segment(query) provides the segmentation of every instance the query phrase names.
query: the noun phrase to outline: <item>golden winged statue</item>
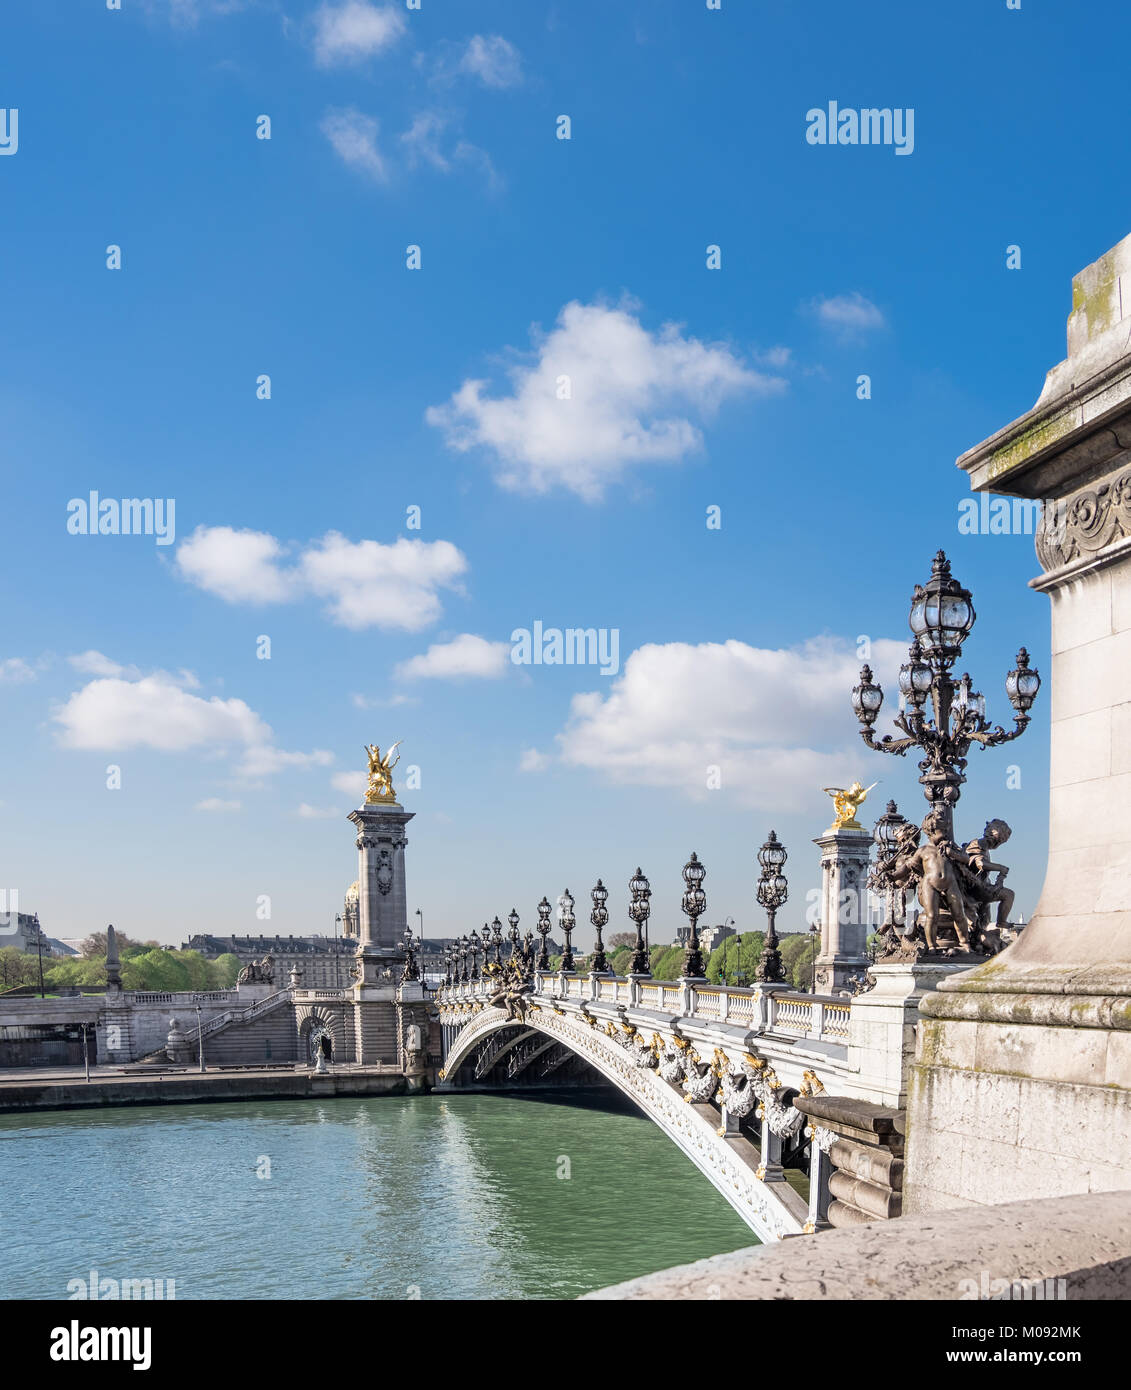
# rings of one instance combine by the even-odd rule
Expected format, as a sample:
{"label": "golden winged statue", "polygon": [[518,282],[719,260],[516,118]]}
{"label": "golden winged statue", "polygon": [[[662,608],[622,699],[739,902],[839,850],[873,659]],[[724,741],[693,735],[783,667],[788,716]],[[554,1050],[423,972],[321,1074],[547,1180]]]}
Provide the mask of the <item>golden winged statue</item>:
{"label": "golden winged statue", "polygon": [[865,800],[868,794],[878,783],[874,783],[865,789],[859,781],[855,781],[849,789],[834,787],[824,788],[824,792],[833,798],[835,818],[834,829],[845,829],[862,830],[866,829],[856,818],[856,813]]}
{"label": "golden winged statue", "polygon": [[382,758],[379,745],[364,745],[368,758],[368,785],[365,798],[367,803],[395,802],[396,797],[392,782],[392,769],[399,761],[399,757],[394,759],[393,756],[401,741],[397,741]]}

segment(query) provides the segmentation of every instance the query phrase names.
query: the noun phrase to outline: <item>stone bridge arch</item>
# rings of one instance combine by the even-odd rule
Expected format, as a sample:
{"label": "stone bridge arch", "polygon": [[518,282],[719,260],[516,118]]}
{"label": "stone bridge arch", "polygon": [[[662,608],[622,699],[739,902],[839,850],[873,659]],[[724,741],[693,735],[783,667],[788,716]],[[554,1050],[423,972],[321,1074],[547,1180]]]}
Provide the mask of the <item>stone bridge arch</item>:
{"label": "stone bridge arch", "polygon": [[521,1025],[522,1033],[538,1032],[567,1047],[618,1088],[679,1147],[725,1198],[762,1241],[768,1243],[803,1232],[807,1216],[806,1203],[784,1182],[762,1182],[758,1177],[759,1151],[746,1137],[726,1134],[719,1129],[719,1114],[708,1104],[696,1104],[647,1065],[639,1064],[635,1053],[617,1039],[618,1029],[610,1023],[603,1032],[595,1018],[587,1023],[572,1015],[532,1003],[521,1020],[509,1017],[505,1010],[484,1005],[473,1012],[451,1042],[439,1090],[451,1090],[458,1071],[470,1061],[480,1044],[496,1033]]}

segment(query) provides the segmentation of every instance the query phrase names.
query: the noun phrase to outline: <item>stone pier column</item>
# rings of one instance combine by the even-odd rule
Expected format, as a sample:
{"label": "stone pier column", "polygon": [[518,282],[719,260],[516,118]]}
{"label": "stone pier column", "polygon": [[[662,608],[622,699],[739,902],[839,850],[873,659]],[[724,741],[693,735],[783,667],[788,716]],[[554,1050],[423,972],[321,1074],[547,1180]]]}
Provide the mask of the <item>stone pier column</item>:
{"label": "stone pier column", "polygon": [[[1040,698],[1051,706],[1050,826],[1047,876],[1035,913],[1015,944],[986,964],[943,981],[919,1006],[923,1017],[908,1106],[907,1207],[908,1212],[1131,1187],[1131,241],[1130,236],[1074,278],[1066,360],[1051,370],[1035,408],[959,459],[975,490],[1045,501],[1035,549],[1044,573],[1030,584],[1052,602],[1052,660]],[[994,498],[982,510],[1018,520],[1031,513],[1025,502]],[[1022,627],[1036,625],[1036,605]]]}
{"label": "stone pier column", "polygon": [[407,925],[405,868],[406,826],[414,815],[395,802],[365,803],[347,816],[356,828],[359,859],[359,939],[356,959],[360,975],[352,990],[355,1011],[356,1061],[374,1064],[401,1065],[403,1046],[398,1019],[398,987],[405,957],[403,935]]}
{"label": "stone pier column", "polygon": [[822,851],[821,949],[814,965],[815,992],[825,994],[834,993],[846,988],[853,979],[865,975],[870,964],[866,949],[868,929],[867,910],[867,881],[872,844],[871,834],[867,830],[832,827],[814,842]]}

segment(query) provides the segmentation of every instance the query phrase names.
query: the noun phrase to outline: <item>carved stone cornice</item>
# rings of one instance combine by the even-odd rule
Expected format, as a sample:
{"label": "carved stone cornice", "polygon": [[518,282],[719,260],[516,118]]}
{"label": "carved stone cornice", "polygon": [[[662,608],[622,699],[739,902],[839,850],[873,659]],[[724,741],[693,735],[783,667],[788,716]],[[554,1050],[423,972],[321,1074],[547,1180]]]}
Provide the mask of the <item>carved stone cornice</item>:
{"label": "carved stone cornice", "polygon": [[1104,481],[1080,489],[1055,503],[1047,503],[1035,539],[1036,552],[1043,569],[1048,572],[1099,556],[1101,552],[1131,537],[1131,464],[1125,463]]}

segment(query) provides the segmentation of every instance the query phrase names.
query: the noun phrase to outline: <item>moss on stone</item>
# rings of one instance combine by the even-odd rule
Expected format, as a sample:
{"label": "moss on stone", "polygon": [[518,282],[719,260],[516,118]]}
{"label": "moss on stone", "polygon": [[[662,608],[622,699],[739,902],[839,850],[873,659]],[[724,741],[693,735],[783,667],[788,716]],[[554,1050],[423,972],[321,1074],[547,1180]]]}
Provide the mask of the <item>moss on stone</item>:
{"label": "moss on stone", "polygon": [[1062,411],[1056,415],[1030,427],[1009,444],[996,451],[988,465],[988,475],[990,479],[998,478],[1014,469],[1072,431],[1075,426],[1075,419],[1072,411]]}

